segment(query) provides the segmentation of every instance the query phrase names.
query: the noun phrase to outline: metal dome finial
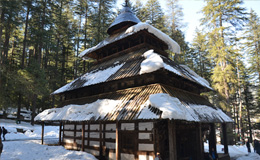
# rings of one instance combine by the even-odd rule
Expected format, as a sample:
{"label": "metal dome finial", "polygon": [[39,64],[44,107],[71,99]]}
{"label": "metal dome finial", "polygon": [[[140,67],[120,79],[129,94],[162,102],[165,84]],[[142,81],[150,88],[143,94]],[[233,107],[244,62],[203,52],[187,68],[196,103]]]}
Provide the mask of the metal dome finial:
{"label": "metal dome finial", "polygon": [[128,7],[128,2],[129,4],[128,0],[125,0],[125,7]]}

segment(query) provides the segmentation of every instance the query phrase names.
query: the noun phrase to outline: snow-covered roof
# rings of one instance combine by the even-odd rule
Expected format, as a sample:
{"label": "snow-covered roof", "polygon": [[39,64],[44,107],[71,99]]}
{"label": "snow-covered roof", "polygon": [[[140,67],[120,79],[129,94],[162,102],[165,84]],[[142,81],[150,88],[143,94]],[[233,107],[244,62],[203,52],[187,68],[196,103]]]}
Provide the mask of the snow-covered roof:
{"label": "snow-covered roof", "polygon": [[83,105],[73,105],[73,104],[65,106],[62,108],[54,108],[45,110],[39,114],[35,117],[35,121],[41,120],[42,121],[49,120],[56,121],[54,120],[59,121],[64,120],[64,121],[68,120],[73,121],[80,121],[95,120],[102,119],[110,112],[114,109],[116,105],[117,105],[122,101],[118,100],[114,100],[104,99],[102,100],[98,100],[92,103]]}
{"label": "snow-covered roof", "polygon": [[128,6],[124,6],[120,12],[120,13],[116,18],[113,23],[109,26],[107,33],[110,34],[111,34],[112,30],[117,28],[120,27],[120,24],[125,23],[130,23],[128,22],[135,24],[139,23],[140,21]]}
{"label": "snow-covered roof", "polygon": [[125,55],[106,62],[107,63],[97,65],[97,66],[78,78],[55,91],[51,94],[57,94],[88,86],[101,83],[124,78],[136,76],[147,73],[151,73],[160,69],[164,69],[181,77],[198,84],[210,90],[213,90],[209,84],[206,80],[199,76],[193,71],[185,65],[179,65],[172,61],[168,58],[163,56],[156,53],[152,50],[142,49],[144,50],[137,51],[131,55]]}
{"label": "snow-covered roof", "polygon": [[[217,108],[215,109],[206,105],[188,104],[184,104],[177,98],[164,93],[158,93],[160,94],[156,94],[150,95],[149,100],[144,104],[140,114],[138,117],[140,119],[156,119],[161,118],[165,119],[169,118],[170,119],[175,119],[182,120],[199,122],[202,121],[207,121],[210,119],[221,119],[223,123],[224,122],[233,122],[233,120],[229,117],[221,110]],[[160,112],[155,113],[151,111],[155,109],[155,108],[159,110]],[[162,113],[160,114],[157,113]]]}
{"label": "snow-covered roof", "polygon": [[123,32],[116,34],[113,35],[100,42],[100,43],[93,47],[85,50],[80,53],[79,57],[84,57],[88,54],[92,52],[116,41],[120,40],[136,33],[142,30],[146,30],[150,33],[154,35],[158,38],[164,42],[168,45],[169,50],[175,53],[180,53],[180,47],[177,42],[176,42],[167,35],[154,27],[146,23],[140,22],[130,27],[124,32]]}
{"label": "snow-covered roof", "polygon": [[170,65],[165,63],[160,55],[154,52],[154,50],[147,50],[143,55],[146,59],[141,63],[141,67],[140,74],[149,73],[157,70],[163,68],[180,76],[185,77],[189,77],[189,79],[209,89],[213,90],[210,86],[209,82],[203,78],[198,75],[187,66],[185,65],[181,65],[179,66],[183,69],[181,71],[178,69]]}
{"label": "snow-covered roof", "polygon": [[222,111],[211,104],[205,99],[199,95],[194,94],[165,85],[159,84],[150,85],[122,90],[84,98],[85,102],[83,105],[73,104],[67,105],[62,108],[55,108],[46,110],[39,114],[35,119],[37,121],[77,121],[100,120],[123,120],[146,119],[158,119],[160,118],[182,120],[200,122],[232,122],[232,120]]}
{"label": "snow-covered roof", "polygon": [[70,90],[74,90],[72,89],[78,88],[77,84],[76,82],[80,81],[80,87],[83,87],[91,85],[100,83],[106,81],[110,76],[118,71],[124,64],[125,63],[120,63],[122,64],[116,64],[113,66],[103,69],[98,70],[94,70],[90,72],[88,72],[82,76],[69,83],[64,86],[53,92],[53,94],[56,94],[64,92]]}
{"label": "snow-covered roof", "polygon": [[[223,111],[219,109],[215,109],[211,107],[206,105],[186,104],[182,103],[178,98],[171,96],[165,93],[159,93],[150,95],[148,100],[141,106],[136,115],[134,119],[170,119],[191,121],[200,122],[220,121],[221,122],[233,122],[231,118],[226,115]],[[104,120],[107,115],[112,113],[116,111],[116,109],[122,102],[121,100],[101,99],[92,103],[81,105],[73,105],[73,104],[65,106],[62,108],[58,108],[48,109],[44,111],[35,117],[35,121],[77,121],[100,120]],[[126,110],[126,107],[122,108]]]}

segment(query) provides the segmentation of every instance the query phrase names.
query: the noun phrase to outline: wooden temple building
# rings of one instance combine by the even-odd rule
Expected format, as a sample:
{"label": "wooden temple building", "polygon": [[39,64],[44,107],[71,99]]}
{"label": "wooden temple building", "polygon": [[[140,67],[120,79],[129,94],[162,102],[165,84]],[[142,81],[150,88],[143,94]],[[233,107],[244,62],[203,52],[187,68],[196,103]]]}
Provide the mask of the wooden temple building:
{"label": "wooden temple building", "polygon": [[203,136],[207,133],[208,137],[209,153],[214,149],[217,153],[215,125],[222,126],[224,147],[224,154],[219,154],[219,159],[230,159],[228,154],[226,130],[226,124],[233,121],[223,111],[213,105],[206,99],[199,94],[213,90],[209,85],[208,82],[184,65],[180,65],[168,58],[167,49],[176,53],[180,52],[179,45],[168,36],[152,26],[142,22],[136,17],[128,6],[124,6],[119,15],[108,29],[108,37],[97,45],[82,52],[80,56],[85,59],[89,58],[96,59],[96,64],[85,74],[52,93],[62,97],[62,105],[58,108],[47,109],[40,114],[34,119],[43,123],[54,122],[60,122],[60,134],[59,143],[68,149],[85,151],[95,155],[98,159],[125,160],[152,160],[159,155],[164,160],[200,160],[207,159],[207,155],[204,151]]}

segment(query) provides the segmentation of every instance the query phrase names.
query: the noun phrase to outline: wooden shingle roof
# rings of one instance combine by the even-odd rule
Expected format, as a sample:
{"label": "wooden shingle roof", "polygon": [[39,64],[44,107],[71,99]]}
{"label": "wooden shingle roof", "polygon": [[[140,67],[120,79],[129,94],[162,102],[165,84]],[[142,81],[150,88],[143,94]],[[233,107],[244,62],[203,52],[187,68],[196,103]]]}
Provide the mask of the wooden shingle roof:
{"label": "wooden shingle roof", "polygon": [[[104,62],[96,65],[89,70],[88,72],[71,82],[52,93],[53,94],[58,94],[69,91],[101,83],[104,83],[115,80],[138,76],[140,75],[141,64],[145,59],[143,55],[147,50],[146,48],[136,51],[130,53]],[[175,75],[185,79],[191,83],[195,83],[209,90],[213,90],[210,86],[203,83],[191,73],[191,71],[178,64],[166,57],[160,55],[164,63],[172,69],[171,71],[166,69],[163,69],[167,72],[170,72]]]}
{"label": "wooden shingle roof", "polygon": [[[54,111],[44,111],[47,113],[53,114],[53,116],[49,115],[40,115],[35,119],[39,121],[77,121],[100,120],[112,121],[115,120],[126,120],[149,119],[160,119],[160,114],[165,112],[157,108],[157,106],[149,106],[144,107],[149,101],[151,95],[162,94],[168,95],[173,98],[177,98],[181,105],[177,107],[184,109],[186,118],[170,117],[169,118],[182,120],[202,122],[212,122],[216,123],[221,122],[232,122],[232,120],[222,111],[214,106],[204,98],[199,95],[184,91],[176,88],[161,84],[154,84],[120,90],[112,92],[71,100],[70,99],[69,106],[73,107],[73,105],[84,105],[81,107],[87,107],[83,110],[87,110],[88,105],[96,102],[99,100],[106,100],[104,99],[120,101],[117,105],[104,116],[95,115],[94,117],[90,117],[81,120],[77,118],[76,120],[72,118],[68,119],[65,117],[58,118],[55,116]],[[71,112],[71,111],[65,110],[65,112]],[[84,118],[87,116],[80,116]],[[170,107],[176,107],[175,105]],[[54,108],[49,110],[55,110]],[[55,112],[59,112],[59,110],[55,111]],[[65,114],[62,115],[67,115],[67,113]],[[145,112],[146,114],[142,113]]]}

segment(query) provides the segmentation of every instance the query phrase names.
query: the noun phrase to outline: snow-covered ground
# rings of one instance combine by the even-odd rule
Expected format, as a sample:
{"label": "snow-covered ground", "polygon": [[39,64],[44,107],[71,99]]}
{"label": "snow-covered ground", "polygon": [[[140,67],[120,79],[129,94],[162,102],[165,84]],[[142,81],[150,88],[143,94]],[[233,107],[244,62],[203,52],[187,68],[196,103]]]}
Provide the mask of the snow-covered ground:
{"label": "snow-covered ground", "polygon": [[[2,141],[4,146],[2,156],[1,154],[0,160],[97,160],[94,156],[85,152],[77,151],[73,151],[67,150],[61,146],[55,146],[41,145],[41,125],[36,125],[32,126],[28,123],[22,121],[21,124],[16,124],[14,120],[8,120],[0,119],[0,126],[4,126],[10,133],[6,134],[6,141]],[[45,133],[44,135],[45,143],[58,143],[59,127],[51,126],[45,126]],[[17,132],[17,127],[26,131],[25,134]]]}
{"label": "snow-covered ground", "polygon": [[[9,132],[6,136],[6,141],[3,141],[4,148],[0,160],[76,160],[97,160],[94,156],[85,152],[77,151],[72,151],[64,149],[62,146],[53,146],[41,145],[41,126],[37,125],[31,126],[29,123],[21,122],[21,124],[16,124],[14,120],[8,120],[0,119],[0,126],[4,126]],[[229,146],[229,152],[232,159],[241,160],[260,160],[260,156],[256,153],[252,153],[248,154],[246,146]],[[57,143],[58,141],[59,128],[54,126],[45,126],[45,134],[44,132],[45,143]],[[223,147],[222,145],[217,145],[217,151],[221,154]],[[16,128],[24,129],[27,132],[23,133],[18,133]],[[208,152],[208,147],[205,143],[205,152]]]}

